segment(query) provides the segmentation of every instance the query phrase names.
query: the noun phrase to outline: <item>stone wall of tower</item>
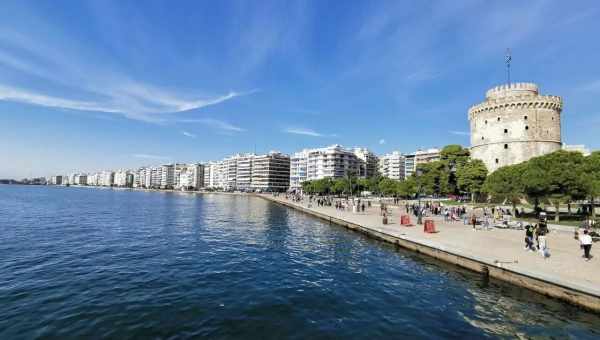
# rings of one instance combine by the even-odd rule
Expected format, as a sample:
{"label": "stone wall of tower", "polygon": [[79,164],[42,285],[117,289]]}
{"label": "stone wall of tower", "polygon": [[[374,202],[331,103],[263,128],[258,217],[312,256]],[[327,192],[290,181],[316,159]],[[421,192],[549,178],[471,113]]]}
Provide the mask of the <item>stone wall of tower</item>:
{"label": "stone wall of tower", "polygon": [[562,99],[557,96],[549,96],[539,95],[538,86],[531,83],[517,83],[495,87],[487,91],[485,101],[470,108],[469,115],[471,134],[471,154],[473,158],[481,159],[491,173],[500,167],[520,163],[534,157],[553,152],[561,148],[561,123]]}

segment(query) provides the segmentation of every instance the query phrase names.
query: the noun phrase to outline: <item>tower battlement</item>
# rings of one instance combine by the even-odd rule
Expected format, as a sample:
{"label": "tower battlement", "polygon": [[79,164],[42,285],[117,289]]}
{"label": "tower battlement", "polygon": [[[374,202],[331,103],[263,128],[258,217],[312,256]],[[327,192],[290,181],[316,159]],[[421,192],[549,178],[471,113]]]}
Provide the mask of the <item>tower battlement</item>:
{"label": "tower battlement", "polygon": [[491,89],[486,92],[486,99],[497,99],[511,96],[524,95],[534,96],[539,94],[539,89],[537,85],[533,83],[511,83],[513,84],[508,84],[497,86]]}

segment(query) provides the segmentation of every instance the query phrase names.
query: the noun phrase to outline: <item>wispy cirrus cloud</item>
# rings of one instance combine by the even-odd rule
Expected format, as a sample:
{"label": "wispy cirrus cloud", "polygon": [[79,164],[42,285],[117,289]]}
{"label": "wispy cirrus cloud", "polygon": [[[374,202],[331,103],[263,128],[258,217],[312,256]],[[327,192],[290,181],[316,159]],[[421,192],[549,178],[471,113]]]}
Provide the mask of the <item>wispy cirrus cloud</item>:
{"label": "wispy cirrus cloud", "polygon": [[194,134],[186,131],[183,131],[181,132],[184,136],[195,139],[198,136]]}
{"label": "wispy cirrus cloud", "polygon": [[452,130],[448,131],[451,134],[461,136],[470,136],[470,132],[465,131],[461,131]]}
{"label": "wispy cirrus cloud", "polygon": [[337,134],[324,134],[311,129],[305,128],[296,127],[294,128],[287,128],[282,131],[285,133],[292,134],[309,136],[314,137],[337,137]]}
{"label": "wispy cirrus cloud", "polygon": [[127,118],[137,120],[154,123],[160,123],[168,120],[164,114],[188,111],[218,104],[246,94],[254,93],[253,91],[244,93],[233,92],[220,96],[212,97],[200,100],[187,100],[174,96],[168,92],[137,84],[131,88],[114,89],[109,92],[96,92],[99,96],[108,98],[98,101],[91,101],[72,99],[38,93],[30,90],[13,87],[0,84],[0,100],[16,102],[47,107],[86,111],[120,114]]}
{"label": "wispy cirrus cloud", "polygon": [[[0,100],[54,108],[117,114],[129,119],[161,124],[169,120],[168,114],[183,112],[220,104],[238,97],[250,95],[261,90],[255,89],[246,92],[232,91],[221,93],[183,89],[169,89],[138,81],[126,74],[121,73],[107,65],[99,65],[85,59],[82,47],[76,44],[56,46],[46,40],[0,28],[0,43],[9,47],[0,50],[0,67],[37,80],[25,85],[22,81],[18,84],[6,79],[0,80]],[[55,52],[59,50],[65,54]]]}
{"label": "wispy cirrus cloud", "polygon": [[221,132],[232,133],[244,132],[246,129],[221,120],[210,118],[201,118],[197,119],[179,119],[175,122],[184,123],[198,123],[214,129],[221,130]]}
{"label": "wispy cirrus cloud", "polygon": [[169,157],[157,155],[147,154],[133,154],[132,156],[135,158],[143,159],[156,160],[170,160],[171,158]]}

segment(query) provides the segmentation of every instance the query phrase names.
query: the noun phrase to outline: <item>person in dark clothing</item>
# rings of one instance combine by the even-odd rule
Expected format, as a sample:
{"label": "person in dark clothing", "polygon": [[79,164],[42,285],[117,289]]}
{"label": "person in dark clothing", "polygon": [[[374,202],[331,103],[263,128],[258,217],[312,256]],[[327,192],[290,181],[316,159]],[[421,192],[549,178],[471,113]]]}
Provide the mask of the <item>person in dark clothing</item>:
{"label": "person in dark clothing", "polygon": [[526,230],[525,241],[525,249],[529,251],[531,251],[535,250],[533,244],[533,239],[534,233],[533,228],[531,225],[527,225],[525,229]]}

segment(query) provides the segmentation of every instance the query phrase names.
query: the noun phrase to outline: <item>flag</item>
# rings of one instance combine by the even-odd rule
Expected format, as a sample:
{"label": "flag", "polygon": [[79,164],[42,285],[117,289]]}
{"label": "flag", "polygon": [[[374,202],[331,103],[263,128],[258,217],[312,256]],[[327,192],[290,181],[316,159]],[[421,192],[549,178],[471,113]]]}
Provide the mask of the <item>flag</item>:
{"label": "flag", "polygon": [[505,61],[507,65],[510,64],[510,63],[512,59],[510,52],[510,50],[507,50],[507,55],[506,53]]}

